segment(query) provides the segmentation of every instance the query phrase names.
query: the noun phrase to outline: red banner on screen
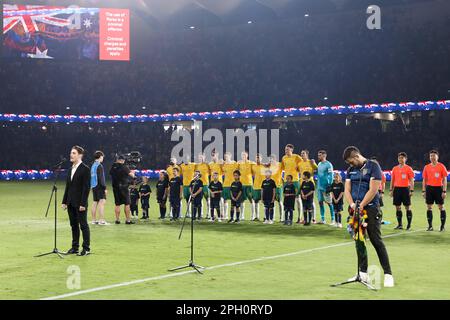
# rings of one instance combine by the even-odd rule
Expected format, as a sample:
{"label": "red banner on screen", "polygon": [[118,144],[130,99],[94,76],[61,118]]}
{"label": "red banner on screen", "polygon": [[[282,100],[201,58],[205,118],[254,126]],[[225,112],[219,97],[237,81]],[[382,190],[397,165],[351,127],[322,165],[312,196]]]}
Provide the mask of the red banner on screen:
{"label": "red banner on screen", "polygon": [[100,8],[100,21],[99,46],[100,60],[111,60],[130,61],[130,42],[129,44],[130,36],[130,18],[128,9],[112,9]]}
{"label": "red banner on screen", "polygon": [[128,9],[98,8],[89,8],[74,6],[67,7],[62,6],[3,4],[3,45],[2,56],[12,58],[52,59],[59,60],[65,59],[92,60],[113,60],[130,61],[130,34],[130,14]]}

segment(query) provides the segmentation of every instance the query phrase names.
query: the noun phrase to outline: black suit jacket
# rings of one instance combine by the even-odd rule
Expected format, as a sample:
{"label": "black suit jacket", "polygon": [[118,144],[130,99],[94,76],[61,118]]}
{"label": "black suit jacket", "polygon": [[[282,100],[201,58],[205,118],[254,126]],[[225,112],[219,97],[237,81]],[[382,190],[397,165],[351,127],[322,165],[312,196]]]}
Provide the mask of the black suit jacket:
{"label": "black suit jacket", "polygon": [[82,162],[77,169],[71,181],[71,167],[68,171],[65,190],[63,199],[62,203],[68,206],[70,205],[78,209],[80,206],[87,207],[89,193],[90,191],[90,180],[91,176],[89,167]]}

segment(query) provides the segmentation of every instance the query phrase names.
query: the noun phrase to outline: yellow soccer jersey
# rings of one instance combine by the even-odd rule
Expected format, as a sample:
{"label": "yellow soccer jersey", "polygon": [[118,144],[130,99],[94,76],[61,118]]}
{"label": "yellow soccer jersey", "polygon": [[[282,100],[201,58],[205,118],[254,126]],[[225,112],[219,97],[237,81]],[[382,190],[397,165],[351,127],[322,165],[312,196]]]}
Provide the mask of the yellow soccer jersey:
{"label": "yellow soccer jersey", "polygon": [[234,171],[239,169],[239,164],[234,161],[230,162],[232,163],[225,163],[222,165],[222,169],[224,176],[224,180],[223,187],[230,187],[231,185],[234,180],[233,173]]}
{"label": "yellow soccer jersey", "polygon": [[247,162],[240,161],[238,162],[239,166],[239,170],[241,174],[241,178],[240,180],[243,186],[252,186],[253,184],[252,171],[252,167],[255,163],[251,161],[245,161]]}
{"label": "yellow soccer jersey", "polygon": [[212,176],[214,172],[217,172],[219,176],[219,181],[222,182],[223,178],[222,180],[223,173],[222,169],[222,165],[221,163],[211,162],[209,164],[210,175]]}
{"label": "yellow soccer jersey", "polygon": [[312,160],[304,161],[303,160],[298,164],[300,176],[300,181],[303,181],[302,176],[303,173],[305,172],[309,172],[311,175],[312,181],[314,181],[313,176],[314,178],[314,173],[317,169],[318,167],[316,163],[314,162],[313,164]]}
{"label": "yellow soccer jersey", "polygon": [[201,181],[202,181],[204,186],[208,186],[209,184],[209,174],[210,176],[209,165],[206,163],[197,163],[196,166],[196,171],[199,171],[201,175]]}
{"label": "yellow soccer jersey", "polygon": [[174,177],[173,173],[173,169],[176,168],[180,171],[180,166],[176,165],[169,165],[166,170],[169,178],[169,180],[173,178]]}
{"label": "yellow soccer jersey", "polygon": [[260,190],[261,188],[262,183],[265,178],[265,171],[270,169],[262,164],[257,164],[255,163],[252,167],[252,171],[254,178],[254,183],[253,183],[255,191],[256,190]]}
{"label": "yellow soccer jersey", "polygon": [[297,154],[293,154],[292,156],[286,156],[288,155],[283,156],[282,161],[282,168],[284,171],[284,177],[285,181],[287,175],[292,175],[293,179],[293,181],[299,181],[299,175],[298,166],[301,161],[302,161],[301,157]]}
{"label": "yellow soccer jersey", "polygon": [[281,187],[283,185],[282,176],[282,172],[281,163],[279,162],[274,163],[276,164],[271,164],[269,169],[271,170],[272,174],[272,178],[275,182],[277,187]]}
{"label": "yellow soccer jersey", "polygon": [[191,182],[193,179],[196,168],[196,164],[191,162],[190,162],[186,164],[185,163],[181,164],[181,172],[183,180],[183,186],[189,186]]}

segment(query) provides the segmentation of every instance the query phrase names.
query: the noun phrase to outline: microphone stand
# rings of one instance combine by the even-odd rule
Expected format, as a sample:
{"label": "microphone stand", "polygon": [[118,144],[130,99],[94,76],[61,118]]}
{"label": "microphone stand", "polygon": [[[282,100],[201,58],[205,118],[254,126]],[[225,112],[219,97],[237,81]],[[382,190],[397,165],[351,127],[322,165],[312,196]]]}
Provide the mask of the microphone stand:
{"label": "microphone stand", "polygon": [[[360,275],[360,260],[358,254],[357,255],[357,269],[356,278],[352,279],[346,281],[331,285],[331,287],[336,287],[352,283],[360,283],[365,286],[369,289],[372,290],[376,290],[376,288],[374,287],[369,283],[363,280],[362,279]],[[355,241],[357,244],[360,240],[360,230],[359,232],[361,220],[360,213],[357,203],[357,209],[354,213],[355,216],[356,214],[357,220],[356,222],[358,227],[357,234]]]}
{"label": "microphone stand", "polygon": [[61,258],[63,259],[62,253],[63,255],[64,253],[58,250],[57,245],[57,213],[58,209],[57,192],[58,190],[57,185],[57,181],[61,168],[62,164],[67,160],[62,160],[61,162],[57,164],[54,168],[54,178],[53,185],[45,216],[46,218],[48,215],[51,204],[53,198],[54,202],[54,247],[52,251],[34,256],[37,257],[41,257],[46,256],[51,254],[55,254]]}
{"label": "microphone stand", "polygon": [[[198,269],[206,269],[203,267],[195,264],[194,261],[194,221],[193,216],[191,211],[191,234],[190,255],[190,259],[187,265],[185,265],[171,269],[167,270],[171,272],[179,270],[188,268],[192,268],[200,274],[204,274]],[[178,239],[180,240],[182,235],[190,205],[192,200],[192,196],[191,194],[188,201],[186,213],[184,217],[183,222]]]}

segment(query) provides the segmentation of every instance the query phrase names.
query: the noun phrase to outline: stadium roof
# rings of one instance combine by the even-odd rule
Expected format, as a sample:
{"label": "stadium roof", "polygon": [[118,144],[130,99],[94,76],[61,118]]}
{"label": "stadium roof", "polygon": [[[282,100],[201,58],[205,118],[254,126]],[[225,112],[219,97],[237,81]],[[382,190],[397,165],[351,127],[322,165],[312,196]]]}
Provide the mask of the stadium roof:
{"label": "stadium roof", "polygon": [[[27,4],[48,4],[69,5],[76,4],[82,6],[111,7],[130,8],[134,14],[154,24],[172,27],[191,25],[200,26],[213,26],[226,24],[243,23],[250,21],[265,21],[273,19],[291,17],[301,17],[307,14],[317,14],[359,9],[363,10],[373,4],[373,0],[77,0],[27,0]],[[416,2],[437,1],[442,2],[446,0],[377,0],[377,6],[411,4]],[[7,3],[24,3],[24,0],[11,0]]]}

